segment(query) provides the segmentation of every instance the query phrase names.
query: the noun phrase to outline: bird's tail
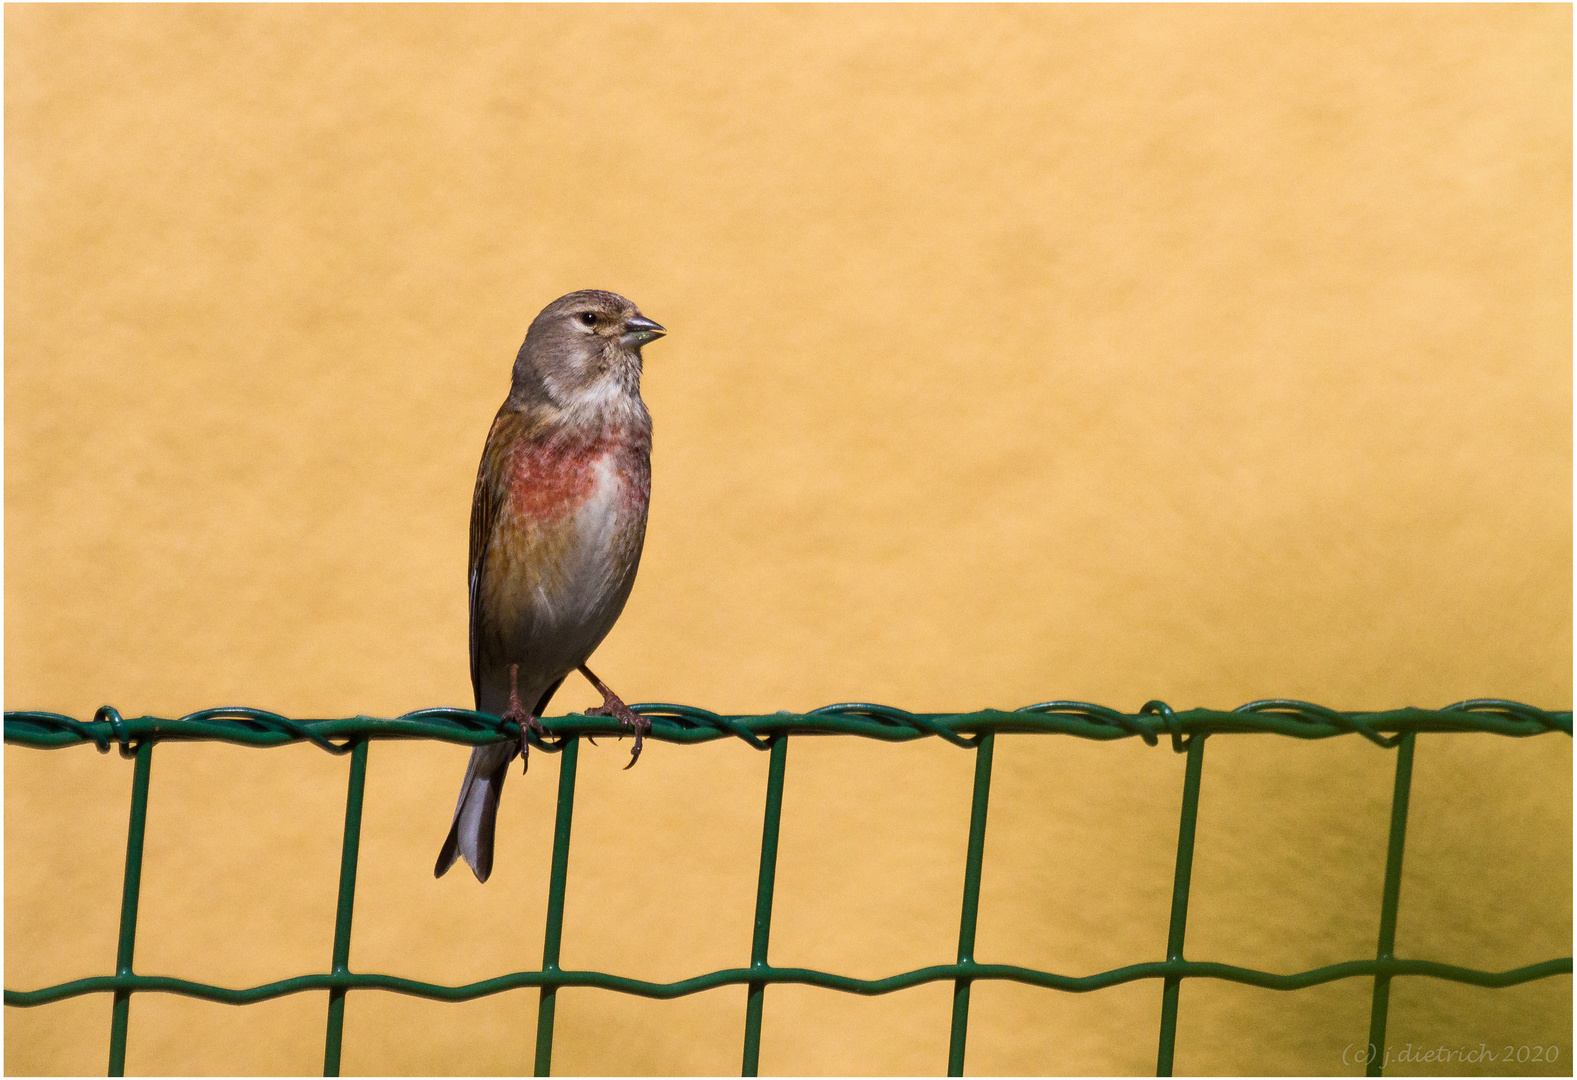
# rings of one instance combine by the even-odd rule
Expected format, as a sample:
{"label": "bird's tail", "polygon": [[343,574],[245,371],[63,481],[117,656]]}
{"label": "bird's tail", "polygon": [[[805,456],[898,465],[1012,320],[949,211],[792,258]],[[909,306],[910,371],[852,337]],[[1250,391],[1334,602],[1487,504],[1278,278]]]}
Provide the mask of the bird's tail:
{"label": "bird's tail", "polygon": [[451,828],[438,856],[434,871],[435,877],[444,876],[459,855],[464,858],[480,883],[490,876],[493,861],[496,814],[508,766],[518,750],[518,743],[498,742],[474,748],[465,775]]}

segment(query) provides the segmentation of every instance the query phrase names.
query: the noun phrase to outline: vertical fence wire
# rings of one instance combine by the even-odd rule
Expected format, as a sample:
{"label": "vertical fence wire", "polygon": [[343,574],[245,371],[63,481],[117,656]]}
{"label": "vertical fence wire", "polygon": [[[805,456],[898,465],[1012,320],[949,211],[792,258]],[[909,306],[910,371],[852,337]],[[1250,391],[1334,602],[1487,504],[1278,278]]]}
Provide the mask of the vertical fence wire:
{"label": "vertical fence wire", "polygon": [[[958,951],[958,964],[973,964],[981,872],[994,745],[994,733],[988,732],[981,735],[976,752],[975,771]],[[960,978],[955,981],[949,1052],[948,1076],[963,1076],[971,979]]]}
{"label": "vertical fence wire", "polygon": [[[560,756],[560,772],[544,944],[543,972],[558,973],[567,873],[579,741],[578,735],[567,738]],[[550,1076],[557,987],[545,985],[541,988],[535,1053],[534,1076]]]}
{"label": "vertical fence wire", "polygon": [[[355,891],[368,749],[368,741],[363,739],[354,746],[350,764],[331,972],[336,975],[347,974]],[[339,1077],[346,989],[334,986],[330,992],[325,1042],[324,1077]]]}
{"label": "vertical fence wire", "polygon": [[[1202,770],[1205,735],[1196,733],[1187,740],[1186,749],[1187,755],[1167,952],[1167,961],[1182,961]],[[1164,983],[1157,1066],[1157,1076],[1172,1076],[1181,975],[1166,975]]]}
{"label": "vertical fence wire", "polygon": [[[788,735],[775,736],[771,746],[751,958],[751,968],[766,967],[774,889]],[[741,1076],[753,1077],[758,1075],[760,1042],[765,982],[753,981],[748,985],[747,1011]]]}
{"label": "vertical fence wire", "polygon": [[[140,889],[150,772],[153,743],[144,741],[138,744],[136,750],[129,823],[117,959],[117,975],[124,976],[132,974]],[[113,999],[108,1076],[123,1076],[129,1016],[130,989],[115,989]]]}
{"label": "vertical fence wire", "polygon": [[[1415,735],[1410,731],[1401,737],[1398,747],[1377,953],[1378,960],[1393,960],[1398,906],[1414,753]],[[1366,1075],[1375,1077],[1382,1076],[1391,975],[1380,973],[1375,976],[1373,992]]]}

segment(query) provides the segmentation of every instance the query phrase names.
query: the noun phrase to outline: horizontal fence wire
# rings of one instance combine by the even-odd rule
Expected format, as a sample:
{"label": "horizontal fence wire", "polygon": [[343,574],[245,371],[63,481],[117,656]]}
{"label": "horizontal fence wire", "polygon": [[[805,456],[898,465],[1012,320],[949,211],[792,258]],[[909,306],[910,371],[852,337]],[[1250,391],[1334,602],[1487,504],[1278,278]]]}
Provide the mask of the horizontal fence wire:
{"label": "horizontal fence wire", "polygon": [[[1548,711],[1500,699],[1474,699],[1436,710],[1410,708],[1371,712],[1341,712],[1301,701],[1270,699],[1228,710],[1177,710],[1153,700],[1133,715],[1086,702],[1050,701],[1011,711],[920,713],[862,703],[834,705],[804,713],[725,715],[679,704],[637,704],[657,740],[686,744],[735,737],[771,754],[751,966],[719,970],[667,983],[559,968],[555,915],[561,922],[579,737],[620,735],[617,719],[574,715],[544,720],[545,737],[488,714],[453,708],[426,709],[391,718],[296,719],[243,706],[206,709],[180,718],[126,717],[106,705],[88,722],[49,712],[7,712],[6,742],[45,750],[87,744],[107,753],[113,746],[137,762],[117,973],[84,978],[34,990],[4,990],[5,1005],[29,1008],[100,991],[114,994],[110,1073],[119,1076],[124,1066],[127,1005],[132,992],[168,992],[223,1004],[250,1004],[301,992],[329,991],[330,1007],[325,1047],[325,1075],[338,1075],[345,995],[349,990],[383,990],[437,1001],[465,1001],[531,986],[541,989],[535,1071],[546,1076],[551,1064],[555,996],[560,987],[590,987],[663,1000],[737,984],[748,989],[743,1073],[754,1076],[758,1062],[763,991],[768,985],[796,984],[864,995],[885,994],[932,982],[955,984],[948,1074],[962,1075],[971,983],[997,979],[1080,994],[1150,978],[1163,981],[1163,1002],[1157,1075],[1170,1075],[1181,980],[1208,978],[1269,989],[1296,990],[1357,976],[1375,979],[1371,1042],[1383,1041],[1390,981],[1399,976],[1420,976],[1485,987],[1505,987],[1572,972],[1570,956],[1503,972],[1392,956],[1413,744],[1418,733],[1483,733],[1514,737],[1572,732],[1572,711]],[[134,974],[132,961],[151,748],[159,741],[217,741],[260,748],[308,742],[334,754],[352,754],[332,970],[236,990],[173,977]],[[461,985],[445,985],[348,969],[362,794],[370,739],[424,739],[471,745],[524,737],[543,752],[563,752],[550,889],[549,929],[541,971],[520,971]],[[1285,975],[1182,956],[1204,740],[1212,735],[1254,733],[1316,739],[1356,734],[1381,747],[1399,749],[1378,956]],[[994,737],[998,734],[1059,734],[1094,740],[1133,738],[1188,754],[1167,958],[1072,977],[1016,965],[978,963],[972,958]],[[934,737],[975,751],[975,787],[957,962],[865,980],[812,969],[773,966],[766,960],[787,740],[790,735],[853,735],[895,742]]]}
{"label": "horizontal fence wire", "polygon": [[[1147,703],[1137,715],[1075,701],[1050,701],[1010,711],[989,709],[966,713],[911,713],[897,708],[861,703],[835,704],[804,713],[781,712],[763,715],[725,715],[690,706],[657,703],[634,705],[635,711],[652,722],[651,739],[686,744],[735,737],[765,751],[772,736],[793,734],[850,735],[901,742],[935,735],[960,747],[976,747],[982,734],[1060,734],[1101,741],[1137,737],[1154,746],[1164,736],[1180,751],[1182,738],[1196,734],[1263,733],[1315,740],[1355,733],[1378,745],[1392,747],[1403,733],[1482,732],[1522,738],[1554,731],[1572,735],[1572,711],[1549,711],[1499,699],[1474,699],[1435,710],[1407,708],[1373,712],[1340,712],[1306,702],[1268,698],[1225,711],[1198,708],[1177,712],[1159,700]],[[216,707],[172,719],[147,716],[128,718],[106,705],[87,723],[53,712],[21,711],[4,713],[5,742],[36,748],[56,748],[91,743],[104,752],[117,745],[128,756],[134,744],[149,741],[219,741],[262,748],[306,741],[334,754],[348,753],[363,739],[426,739],[473,745],[522,736],[520,725],[484,713],[445,707],[418,710],[393,718],[296,719],[250,707]],[[567,737],[627,735],[616,718],[570,715],[542,720],[551,737],[526,732],[532,747],[557,753]]]}
{"label": "horizontal fence wire", "polygon": [[957,979],[1009,981],[1069,992],[1088,992],[1148,979],[1205,977],[1273,990],[1299,990],[1347,978],[1370,976],[1424,976],[1488,988],[1503,988],[1573,971],[1571,958],[1559,958],[1501,972],[1489,972],[1436,962],[1404,959],[1348,961],[1294,974],[1281,975],[1209,961],[1144,962],[1078,978],[1006,964],[957,963],[931,966],[879,979],[862,979],[802,968],[774,967],[725,969],[664,984],[590,971],[523,971],[453,987],[386,975],[353,973],[303,975],[244,989],[230,989],[173,977],[141,975],[90,977],[36,991],[5,991],[6,1006],[42,1006],[84,994],[117,990],[170,992],[221,1004],[252,1004],[306,991],[339,990],[384,990],[437,1001],[461,1002],[521,988],[595,987],[663,1001],[726,986],[753,984],[795,984],[871,996]]}

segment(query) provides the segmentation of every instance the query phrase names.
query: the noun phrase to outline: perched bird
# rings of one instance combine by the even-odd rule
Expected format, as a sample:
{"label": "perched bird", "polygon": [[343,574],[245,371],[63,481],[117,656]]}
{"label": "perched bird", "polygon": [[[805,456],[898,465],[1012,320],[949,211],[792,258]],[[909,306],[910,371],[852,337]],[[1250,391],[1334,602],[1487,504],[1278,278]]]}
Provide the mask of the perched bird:
{"label": "perched bird", "polygon": [[538,719],[563,680],[577,668],[605,698],[590,714],[615,716],[635,737],[630,766],[637,760],[651,723],[636,715],[584,663],[616,622],[631,591],[643,546],[650,488],[651,419],[640,395],[643,346],[666,332],[622,295],[585,289],[551,302],[533,321],[514,363],[511,389],[492,425],[481,458],[472,505],[469,560],[470,662],[476,709],[520,723],[523,738],[475,747],[469,761],[452,825],[435,864],[435,876],[441,876],[462,856],[482,883],[491,875],[497,808],[508,765],[517,753],[526,756],[525,731],[546,734]]}

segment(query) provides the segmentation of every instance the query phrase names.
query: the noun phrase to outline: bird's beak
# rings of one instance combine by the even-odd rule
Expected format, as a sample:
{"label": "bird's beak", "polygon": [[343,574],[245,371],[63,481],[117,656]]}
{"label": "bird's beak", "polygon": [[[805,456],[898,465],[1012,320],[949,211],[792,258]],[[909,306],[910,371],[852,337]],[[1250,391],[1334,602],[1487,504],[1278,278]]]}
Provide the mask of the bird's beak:
{"label": "bird's beak", "polygon": [[626,321],[624,333],[621,338],[621,343],[633,347],[641,346],[664,335],[667,331],[661,325],[643,316],[637,315]]}

